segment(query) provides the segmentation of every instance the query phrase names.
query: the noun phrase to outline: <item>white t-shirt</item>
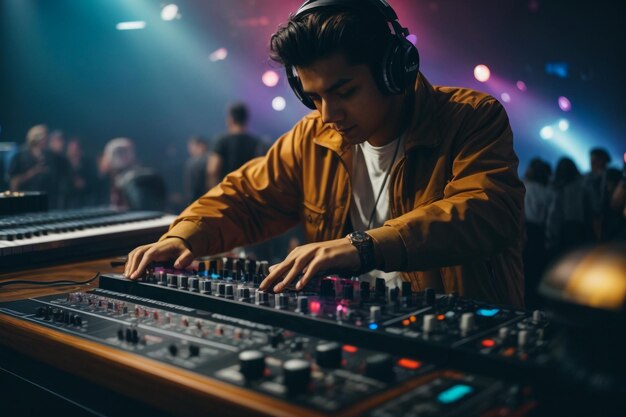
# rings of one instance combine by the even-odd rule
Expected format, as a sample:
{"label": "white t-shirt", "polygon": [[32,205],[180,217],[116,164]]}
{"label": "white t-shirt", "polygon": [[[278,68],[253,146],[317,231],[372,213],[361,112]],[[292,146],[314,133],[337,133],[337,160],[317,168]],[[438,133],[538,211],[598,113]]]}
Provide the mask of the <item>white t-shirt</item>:
{"label": "white t-shirt", "polygon": [[[384,222],[392,216],[389,203],[389,188],[391,164],[397,149],[394,165],[401,159],[404,154],[401,137],[389,143],[380,147],[373,146],[366,141],[355,146],[351,177],[353,190],[352,197],[352,203],[350,207],[350,217],[354,231],[365,231],[382,226]],[[378,270],[374,270],[369,273],[362,275],[360,280],[369,281],[372,286],[376,278],[381,277],[385,279],[388,286],[392,289],[396,284],[400,288],[402,280],[398,272],[387,273]],[[380,195],[371,224],[368,225],[379,193]]]}

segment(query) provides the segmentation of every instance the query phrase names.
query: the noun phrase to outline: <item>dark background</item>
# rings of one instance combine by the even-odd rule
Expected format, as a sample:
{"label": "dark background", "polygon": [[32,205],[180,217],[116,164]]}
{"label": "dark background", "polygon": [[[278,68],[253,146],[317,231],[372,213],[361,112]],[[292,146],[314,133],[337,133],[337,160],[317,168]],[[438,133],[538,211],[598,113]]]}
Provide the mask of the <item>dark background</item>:
{"label": "dark background", "polygon": [[[165,174],[176,172],[186,157],[185,140],[194,133],[210,137],[224,130],[225,105],[234,100],[246,100],[252,109],[251,129],[264,137],[269,144],[289,128],[307,111],[295,98],[282,77],[277,87],[265,87],[260,75],[269,69],[281,70],[266,58],[270,34],[301,4],[301,0],[178,0],[180,18],[173,21],[161,21],[160,12],[164,2],[149,0],[0,0],[0,142],[23,142],[27,129],[38,122],[82,138],[89,153],[97,155],[109,139],[123,135],[135,139],[143,163],[163,170]],[[603,1],[592,2],[524,0],[389,0],[400,17],[400,22],[416,34],[424,73],[434,84],[461,85],[485,91],[499,98],[504,91],[512,98],[505,106],[512,122],[522,175],[530,157],[541,156],[553,163],[562,155],[572,156],[582,170],[588,169],[588,150],[597,145],[609,149],[615,167],[621,168],[623,155],[626,150],[624,107],[623,16],[617,2]],[[571,128],[547,141],[538,134],[542,126],[553,126],[565,117]],[[489,65],[493,77],[484,84],[473,79],[473,67],[478,64]],[[117,31],[117,22],[143,19],[147,24],[144,30]],[[271,101],[276,96],[285,97],[287,105],[283,112],[272,110]],[[208,56],[220,47],[228,50],[227,59],[214,62]],[[572,111],[562,112],[556,102],[560,95],[570,98]],[[546,73],[546,65],[551,63],[566,71],[560,76]],[[515,85],[521,79],[527,86],[527,92],[519,91]]]}

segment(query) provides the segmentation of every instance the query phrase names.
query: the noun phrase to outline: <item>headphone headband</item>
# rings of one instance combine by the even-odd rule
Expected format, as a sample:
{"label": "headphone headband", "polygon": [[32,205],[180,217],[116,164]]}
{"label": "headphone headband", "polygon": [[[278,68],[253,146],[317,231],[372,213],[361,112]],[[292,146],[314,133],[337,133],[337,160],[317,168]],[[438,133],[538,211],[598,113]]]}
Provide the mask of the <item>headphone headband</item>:
{"label": "headphone headband", "polygon": [[[353,8],[355,5],[356,0],[306,0],[295,13],[293,17],[298,17],[307,13],[314,9],[329,7],[341,7],[343,6]],[[357,0],[361,3],[367,3],[382,14],[386,20],[390,22],[399,20],[398,19],[397,15],[391,6],[384,0]]]}
{"label": "headphone headband", "polygon": [[[389,44],[379,67],[373,69],[376,82],[383,94],[402,94],[413,88],[419,69],[419,54],[415,46],[405,38],[409,35],[408,29],[401,26],[396,13],[386,0],[306,0],[291,18],[295,19],[318,9],[327,8],[367,9],[375,12],[381,17],[385,19],[389,32]],[[285,67],[288,82],[298,99],[307,107],[315,109],[314,103],[302,91],[302,86],[295,70],[290,64]]]}

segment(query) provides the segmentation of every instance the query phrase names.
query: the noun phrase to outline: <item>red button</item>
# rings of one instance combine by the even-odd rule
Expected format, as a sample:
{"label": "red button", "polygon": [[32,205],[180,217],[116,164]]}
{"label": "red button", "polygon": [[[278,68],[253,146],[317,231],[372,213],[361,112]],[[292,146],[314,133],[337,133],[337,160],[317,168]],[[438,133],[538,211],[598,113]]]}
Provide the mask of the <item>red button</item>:
{"label": "red button", "polygon": [[408,369],[416,369],[420,367],[421,366],[421,362],[413,360],[406,358],[400,358],[402,359],[398,360],[398,365]]}
{"label": "red button", "polygon": [[483,347],[491,347],[495,346],[495,341],[491,339],[483,339],[481,343]]}

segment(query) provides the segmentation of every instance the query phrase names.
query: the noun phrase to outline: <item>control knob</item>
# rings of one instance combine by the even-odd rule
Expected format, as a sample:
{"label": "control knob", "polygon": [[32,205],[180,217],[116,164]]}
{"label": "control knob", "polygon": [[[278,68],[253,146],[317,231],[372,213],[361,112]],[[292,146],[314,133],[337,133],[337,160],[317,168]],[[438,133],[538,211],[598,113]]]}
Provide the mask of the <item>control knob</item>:
{"label": "control knob", "polygon": [[255,350],[248,350],[242,351],[239,355],[239,359],[240,373],[244,376],[246,380],[254,380],[259,379],[263,376],[265,368],[265,358],[262,352]]}
{"label": "control knob", "polygon": [[316,362],[320,367],[333,368],[338,368],[341,366],[342,356],[342,348],[340,344],[335,342],[329,342],[317,345],[316,350]]}
{"label": "control knob", "polygon": [[307,361],[299,359],[291,359],[284,362],[283,366],[284,384],[290,394],[294,394],[301,393],[306,391],[311,377],[311,370],[310,363]]}

